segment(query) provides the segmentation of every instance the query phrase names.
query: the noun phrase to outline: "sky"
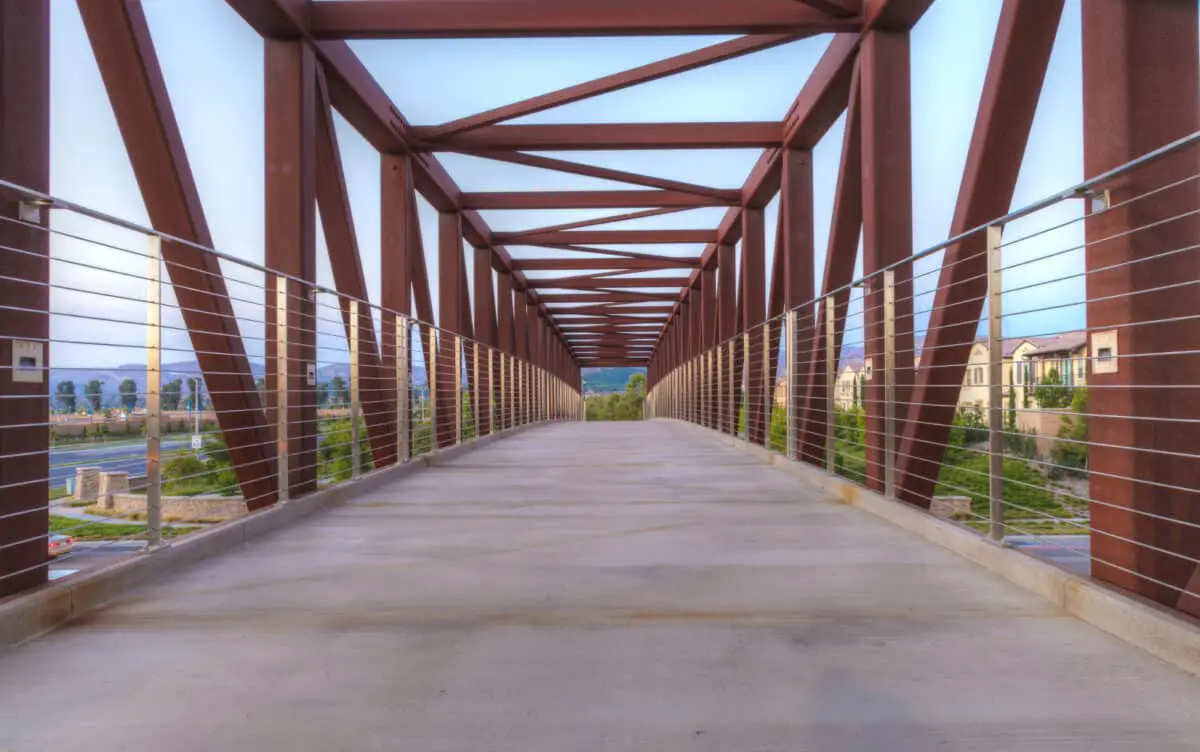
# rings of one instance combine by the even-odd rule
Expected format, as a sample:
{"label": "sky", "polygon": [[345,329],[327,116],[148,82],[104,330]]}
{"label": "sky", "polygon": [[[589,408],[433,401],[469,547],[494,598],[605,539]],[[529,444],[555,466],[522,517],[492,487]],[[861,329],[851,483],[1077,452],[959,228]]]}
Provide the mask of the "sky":
{"label": "sky", "polygon": [[[262,39],[221,0],[143,0],[144,6],[216,249],[232,257],[260,264],[263,258],[264,129]],[[350,44],[411,123],[434,124],[728,39],[724,37],[354,41]],[[938,0],[912,33],[913,248],[919,250],[947,238],[1001,0]],[[144,334],[144,238],[56,211],[53,228],[125,250],[55,236],[53,244],[55,292],[54,318],[55,365],[140,363]],[[74,1],[52,0],[52,194],[137,223],[149,222]],[[829,40],[818,36],[676,76],[515,120],[530,123],[781,120]],[[1020,207],[1083,180],[1079,0],[1068,0],[1012,205]],[[555,154],[580,161],[732,189],[741,185],[758,155],[749,149]],[[340,116],[334,116],[370,300],[379,301],[379,156]],[[631,186],[455,155],[441,155],[442,162],[464,191],[624,188]],[[820,284],[843,132],[840,119],[814,150],[816,270]],[[262,274],[223,261],[250,357],[262,357]],[[495,231],[507,231],[616,213],[589,211],[483,212]],[[1017,263],[1072,247],[1082,241],[1082,223],[1013,245],[1004,258]],[[1065,253],[1006,272],[1005,288],[1070,274],[1083,266],[1081,253]],[[1005,336],[1041,333],[1038,328],[1069,329],[1083,325],[1082,305],[1041,316],[1006,319]],[[1047,296],[1082,299],[1081,278],[1006,295],[1005,312],[1037,306]],[[612,227],[714,228],[725,210],[702,209]],[[1065,203],[1009,227],[1008,239],[1080,218],[1083,206]],[[345,360],[345,346],[331,297],[324,300],[320,360]],[[420,216],[433,294],[437,289],[437,213],[421,198]],[[167,312],[166,361],[191,359],[178,312]],[[326,249],[318,225],[318,283],[333,287]],[[773,258],[777,200],[767,209],[767,259]],[[513,246],[513,257],[545,257],[549,251]],[[915,264],[916,274],[936,269],[937,256]],[[918,290],[932,290],[937,274],[920,277]],[[680,246],[669,252],[697,256],[701,247]],[[70,260],[93,264],[110,272],[71,266]]]}

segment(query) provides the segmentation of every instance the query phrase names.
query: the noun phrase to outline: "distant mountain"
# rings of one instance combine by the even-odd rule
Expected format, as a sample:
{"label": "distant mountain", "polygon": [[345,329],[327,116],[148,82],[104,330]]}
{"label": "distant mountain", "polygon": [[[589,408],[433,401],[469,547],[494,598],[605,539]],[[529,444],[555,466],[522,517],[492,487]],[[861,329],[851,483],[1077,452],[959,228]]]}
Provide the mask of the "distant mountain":
{"label": "distant mountain", "polygon": [[585,393],[602,394],[617,392],[623,392],[631,376],[636,373],[645,373],[645,368],[619,367],[612,367],[608,368],[583,368],[583,384]]}

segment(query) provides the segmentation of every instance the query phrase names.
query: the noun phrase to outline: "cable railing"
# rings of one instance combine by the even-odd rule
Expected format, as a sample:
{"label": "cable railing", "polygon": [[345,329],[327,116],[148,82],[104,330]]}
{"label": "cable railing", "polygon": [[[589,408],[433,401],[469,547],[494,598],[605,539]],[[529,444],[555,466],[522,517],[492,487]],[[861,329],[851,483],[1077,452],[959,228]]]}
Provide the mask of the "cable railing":
{"label": "cable railing", "polygon": [[40,308],[3,301],[0,315],[48,317],[47,337],[5,337],[37,351],[34,362],[0,366],[41,387],[0,397],[0,431],[35,431],[43,437],[0,454],[0,462],[24,471],[0,487],[13,500],[0,511],[0,529],[33,531],[0,538],[0,550],[41,548],[29,564],[0,570],[0,582],[50,566],[52,576],[62,576],[126,555],[159,550],[173,539],[383,469],[529,424],[583,417],[583,396],[558,374],[490,345],[302,279],[2,181],[0,188],[38,210],[2,219],[46,236],[49,258],[30,248],[0,246],[0,254],[28,259],[37,255],[49,268],[49,276],[6,274],[5,282],[43,291],[49,304]]}
{"label": "cable railing", "polygon": [[686,420],[758,444],[892,498],[909,502],[1002,544],[1047,557],[1058,564],[1182,609],[1200,592],[1200,330],[1195,323],[1200,317],[1200,206],[1197,133],[1102,175],[978,227],[823,295],[685,360],[658,377],[648,393],[646,415]]}

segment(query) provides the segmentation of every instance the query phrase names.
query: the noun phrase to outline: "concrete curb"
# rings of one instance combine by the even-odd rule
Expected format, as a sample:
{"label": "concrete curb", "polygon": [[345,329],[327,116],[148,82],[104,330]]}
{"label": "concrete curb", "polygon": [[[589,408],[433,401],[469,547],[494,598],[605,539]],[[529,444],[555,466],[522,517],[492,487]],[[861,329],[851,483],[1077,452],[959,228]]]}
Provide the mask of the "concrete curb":
{"label": "concrete curb", "polygon": [[0,650],[29,641],[97,609],[136,586],[173,573],[185,567],[238,547],[254,539],[276,532],[318,512],[339,505],[360,494],[367,493],[429,467],[435,467],[489,444],[556,421],[525,425],[416,458],[404,465],[385,468],[302,497],[190,535],[156,550],[60,580],[28,593],[19,595],[0,603]]}
{"label": "concrete curb", "polygon": [[1050,601],[1068,613],[1195,676],[1200,677],[1200,622],[1152,602],[1069,572],[1028,555],[999,545],[967,529],[900,501],[892,500],[818,468],[788,459],[783,455],[694,424],[673,420],[743,450],[806,483],[823,489],[842,503],[859,508],[920,536],[998,574],[1013,583]]}

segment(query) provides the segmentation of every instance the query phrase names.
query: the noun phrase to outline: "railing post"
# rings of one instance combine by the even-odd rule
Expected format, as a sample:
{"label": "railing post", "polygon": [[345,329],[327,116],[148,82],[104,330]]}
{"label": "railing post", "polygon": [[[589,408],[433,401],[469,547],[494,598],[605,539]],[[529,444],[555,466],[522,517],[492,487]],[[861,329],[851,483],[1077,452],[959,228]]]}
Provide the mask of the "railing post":
{"label": "railing post", "polygon": [[[750,331],[743,331],[742,340],[742,369],[739,392],[737,418],[739,418],[742,411],[742,403],[745,402],[745,426],[743,438],[748,441],[750,436],[751,412],[749,401],[751,389],[750,380],[752,352]],[[743,432],[739,431],[740,437]]]}
{"label": "railing post", "polygon": [[487,354],[487,368],[489,433],[494,433],[498,432],[496,418],[497,414],[496,405],[497,399],[494,366],[496,351],[490,347],[485,347]]}
{"label": "railing post", "polygon": [[393,319],[395,330],[395,348],[396,427],[397,425],[396,448],[397,465],[408,461],[411,449],[411,413],[410,376],[411,348],[409,344],[409,323],[407,318],[397,315]]}
{"label": "railing post", "polygon": [[989,490],[990,536],[997,541],[1003,540],[1005,533],[1004,485],[1003,396],[1002,276],[1001,257],[1003,225],[992,225],[987,228],[988,317],[988,372],[989,418],[988,422],[989,440]]}
{"label": "railing post", "polygon": [[826,469],[830,474],[836,471],[836,420],[836,377],[838,364],[835,343],[836,322],[835,297],[831,295],[824,299],[825,316],[826,390],[825,408],[826,412],[825,450],[826,458]]}
{"label": "railing post", "polygon": [[437,331],[434,326],[428,324],[428,357],[429,371],[426,376],[428,390],[430,441],[430,454],[434,453],[438,450],[437,431],[437,422],[440,411],[437,398],[438,375],[438,352]]}
{"label": "railing post", "polygon": [[471,406],[474,425],[474,438],[478,439],[481,435],[480,408],[481,410],[480,387],[480,376],[481,372],[480,359],[480,348],[478,342],[472,342],[473,360],[473,379],[471,390]]}
{"label": "railing post", "polygon": [[352,298],[349,302],[350,320],[350,383],[351,403],[350,407],[351,437],[352,477],[358,477],[360,473],[361,457],[360,434],[361,391],[360,374],[360,333],[361,327],[359,301]]}
{"label": "railing post", "polygon": [[454,335],[454,376],[455,428],[455,444],[461,444],[463,437],[462,423],[464,411],[463,406],[463,385],[462,381],[463,373],[463,340],[461,336]]}
{"label": "railing post", "polygon": [[761,418],[764,423],[763,444],[764,448],[770,449],[772,440],[772,419],[774,404],[774,374],[776,369],[771,361],[771,322],[768,320],[763,323],[762,331],[763,341],[762,350],[763,374],[762,378],[764,382],[761,389]]}
{"label": "railing post", "polygon": [[798,362],[797,351],[798,347],[797,324],[798,318],[797,313],[794,309],[787,312],[785,330],[786,338],[785,343],[786,373],[785,387],[786,453],[787,458],[794,460],[798,459],[797,444],[797,415],[798,411],[794,394],[799,375],[797,371]]}
{"label": "railing post", "polygon": [[276,297],[276,336],[275,340],[276,372],[276,400],[277,498],[280,503],[289,501],[290,489],[288,430],[287,419],[289,402],[288,383],[289,374],[287,353],[288,349],[288,312],[289,280],[284,275],[276,275],[275,283]]}
{"label": "railing post", "polygon": [[884,425],[883,448],[885,467],[885,497],[895,499],[896,449],[896,434],[895,417],[896,379],[895,364],[896,360],[895,279],[894,269],[886,269],[883,274],[884,372]]}
{"label": "railing post", "polygon": [[162,349],[161,310],[161,237],[151,236],[148,242],[147,315],[146,424],[146,489],[147,549],[158,548],[162,543],[161,449],[161,353]]}
{"label": "railing post", "polygon": [[725,431],[734,437],[737,432],[737,396],[736,377],[735,373],[737,338],[735,337],[729,340],[728,347],[729,351],[728,355],[727,392],[727,415],[725,423]]}

